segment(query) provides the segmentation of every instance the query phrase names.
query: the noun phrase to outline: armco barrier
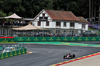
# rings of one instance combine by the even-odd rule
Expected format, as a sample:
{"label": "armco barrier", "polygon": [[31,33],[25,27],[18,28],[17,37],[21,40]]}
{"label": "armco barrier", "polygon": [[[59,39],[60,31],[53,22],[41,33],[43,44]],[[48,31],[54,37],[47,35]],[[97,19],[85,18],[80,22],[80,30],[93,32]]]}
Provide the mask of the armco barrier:
{"label": "armco barrier", "polygon": [[42,42],[47,41],[100,41],[100,37],[16,37],[14,38],[0,38],[0,42],[39,42],[44,41]]}
{"label": "armco barrier", "polygon": [[13,41],[18,42],[33,42],[46,41],[100,41],[100,37],[15,37]]}
{"label": "armco barrier", "polygon": [[15,56],[27,53],[27,49],[25,48],[22,49],[10,52],[0,54],[0,59],[2,59]]}

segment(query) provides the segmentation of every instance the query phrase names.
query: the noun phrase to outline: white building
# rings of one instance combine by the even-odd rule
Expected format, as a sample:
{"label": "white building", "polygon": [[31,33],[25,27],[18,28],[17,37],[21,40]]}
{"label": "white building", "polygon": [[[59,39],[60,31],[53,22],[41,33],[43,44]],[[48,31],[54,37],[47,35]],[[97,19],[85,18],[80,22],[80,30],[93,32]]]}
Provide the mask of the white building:
{"label": "white building", "polygon": [[34,26],[43,28],[48,29],[53,29],[54,30],[55,28],[56,32],[59,31],[57,32],[61,31],[59,32],[65,32],[69,34],[77,34],[75,33],[80,34],[81,32],[81,30],[88,30],[88,21],[87,21],[82,17],[77,17],[70,11],[65,11],[51,10],[45,10],[43,9],[34,19],[34,21],[32,23]]}

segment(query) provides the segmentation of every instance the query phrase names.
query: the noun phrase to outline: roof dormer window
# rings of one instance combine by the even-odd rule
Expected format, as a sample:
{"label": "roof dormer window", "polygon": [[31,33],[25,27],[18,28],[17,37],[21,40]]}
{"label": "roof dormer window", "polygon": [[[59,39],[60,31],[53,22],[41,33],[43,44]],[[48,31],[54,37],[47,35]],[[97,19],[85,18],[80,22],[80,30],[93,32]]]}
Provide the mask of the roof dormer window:
{"label": "roof dormer window", "polygon": [[45,13],[41,14],[44,16],[42,17],[45,17]]}

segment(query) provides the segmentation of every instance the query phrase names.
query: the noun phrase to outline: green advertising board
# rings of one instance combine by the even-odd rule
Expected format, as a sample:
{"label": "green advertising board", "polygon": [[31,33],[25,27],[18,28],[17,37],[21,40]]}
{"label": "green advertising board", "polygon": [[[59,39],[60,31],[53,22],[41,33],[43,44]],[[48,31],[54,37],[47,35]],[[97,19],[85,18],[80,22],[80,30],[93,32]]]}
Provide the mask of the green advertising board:
{"label": "green advertising board", "polygon": [[54,41],[100,41],[100,37],[16,37],[14,38],[0,38],[0,42],[41,42]]}
{"label": "green advertising board", "polygon": [[15,37],[14,40],[16,42],[35,42],[38,41],[36,42],[43,41],[99,41],[100,39],[100,37]]}

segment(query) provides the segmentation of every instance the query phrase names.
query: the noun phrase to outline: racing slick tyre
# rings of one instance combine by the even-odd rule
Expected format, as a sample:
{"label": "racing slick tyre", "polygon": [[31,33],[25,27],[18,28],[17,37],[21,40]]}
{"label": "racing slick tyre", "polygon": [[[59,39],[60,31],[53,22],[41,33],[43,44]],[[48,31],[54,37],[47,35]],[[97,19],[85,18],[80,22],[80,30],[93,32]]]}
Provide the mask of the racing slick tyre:
{"label": "racing slick tyre", "polygon": [[73,59],[75,56],[75,54],[73,54]]}
{"label": "racing slick tyre", "polygon": [[67,56],[63,56],[63,59],[67,59],[65,57]]}

